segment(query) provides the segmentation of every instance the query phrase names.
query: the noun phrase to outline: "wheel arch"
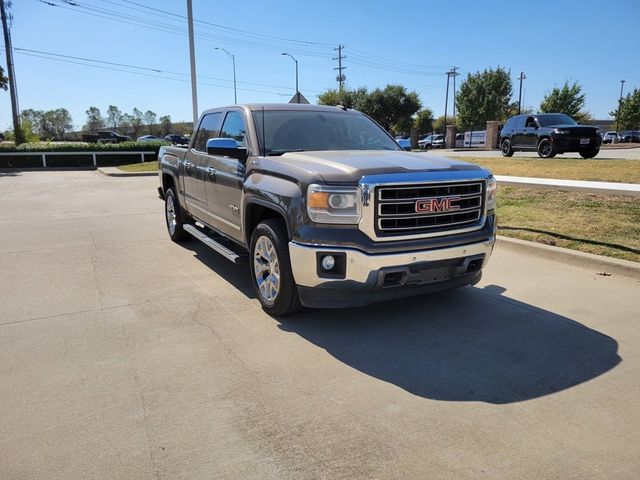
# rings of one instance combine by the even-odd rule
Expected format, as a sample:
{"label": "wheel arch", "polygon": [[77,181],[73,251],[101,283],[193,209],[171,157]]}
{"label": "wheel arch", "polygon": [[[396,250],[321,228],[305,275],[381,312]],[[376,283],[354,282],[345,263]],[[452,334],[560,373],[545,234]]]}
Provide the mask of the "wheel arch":
{"label": "wheel arch", "polygon": [[251,237],[254,230],[257,225],[264,220],[269,219],[278,219],[283,221],[285,225],[288,238],[291,238],[291,229],[287,214],[283,208],[279,206],[260,198],[252,197],[246,200],[244,207],[243,228],[245,244],[249,246],[251,242]]}

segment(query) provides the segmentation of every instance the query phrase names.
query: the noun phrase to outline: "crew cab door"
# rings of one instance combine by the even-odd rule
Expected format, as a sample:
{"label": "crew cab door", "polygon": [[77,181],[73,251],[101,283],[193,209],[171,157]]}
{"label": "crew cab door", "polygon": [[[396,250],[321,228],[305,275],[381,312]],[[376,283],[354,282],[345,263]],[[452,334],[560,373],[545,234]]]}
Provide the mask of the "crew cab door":
{"label": "crew cab door", "polygon": [[208,214],[207,209],[206,185],[209,175],[207,168],[207,163],[206,144],[208,139],[218,137],[223,112],[215,112],[204,115],[201,120],[193,142],[186,153],[181,172],[184,179],[184,190],[185,202],[190,213],[200,220],[207,221]]}
{"label": "crew cab door", "polygon": [[521,146],[528,148],[536,148],[537,144],[537,140],[539,127],[537,120],[532,116],[527,116],[526,119],[522,136],[522,141]]}
{"label": "crew cab door", "polygon": [[[240,213],[242,190],[245,174],[245,162],[237,159],[222,155],[207,155],[207,166],[212,174],[208,179],[206,188],[207,192],[207,211],[211,225],[235,239],[241,239],[241,218]],[[241,110],[232,109],[227,111],[221,128],[219,138],[234,139],[239,147],[247,148],[248,143],[246,121]]]}
{"label": "crew cab door", "polygon": [[524,133],[525,117],[515,117],[513,127],[510,133],[511,135],[511,142],[513,147],[521,147],[525,144],[524,137]]}

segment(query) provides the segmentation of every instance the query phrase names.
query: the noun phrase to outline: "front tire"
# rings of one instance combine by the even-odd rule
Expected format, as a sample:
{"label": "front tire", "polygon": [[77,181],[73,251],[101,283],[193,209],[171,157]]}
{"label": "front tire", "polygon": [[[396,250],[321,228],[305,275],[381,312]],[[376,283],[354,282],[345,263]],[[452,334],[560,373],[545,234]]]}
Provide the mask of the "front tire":
{"label": "front tire", "polygon": [[584,150],[579,152],[580,156],[585,159],[595,158],[594,157],[599,153],[599,149],[597,148],[593,148],[595,149]]}
{"label": "front tire", "polygon": [[177,242],[184,241],[191,236],[183,229],[184,223],[189,223],[185,220],[186,216],[180,206],[176,196],[172,188],[169,188],[165,193],[165,218],[168,232],[172,241]]}
{"label": "front tire", "polygon": [[548,138],[543,138],[538,144],[537,152],[540,158],[551,158],[555,157],[556,153],[552,141]]}
{"label": "front tire", "polygon": [[502,154],[505,157],[509,157],[513,156],[514,152],[514,151],[512,147],[510,139],[504,139],[501,144],[501,148]]}
{"label": "front tire", "polygon": [[250,264],[252,283],[257,297],[266,313],[277,316],[289,315],[301,310],[301,304],[292,272],[288,248],[288,239],[285,226],[281,220],[269,219],[259,223],[252,234],[250,246],[251,257]]}

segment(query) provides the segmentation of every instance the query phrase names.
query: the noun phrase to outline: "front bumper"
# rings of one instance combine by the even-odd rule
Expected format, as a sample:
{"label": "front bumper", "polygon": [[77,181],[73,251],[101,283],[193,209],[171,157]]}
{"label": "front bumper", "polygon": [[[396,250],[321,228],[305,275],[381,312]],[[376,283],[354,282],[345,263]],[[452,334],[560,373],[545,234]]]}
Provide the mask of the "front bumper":
{"label": "front bumper", "polygon": [[[581,150],[585,150],[599,148],[601,143],[599,137],[577,136],[570,136],[558,135],[553,137],[554,145],[557,151],[573,151],[577,152]],[[581,143],[581,139],[588,138],[590,142],[587,144]]]}
{"label": "front bumper", "polygon": [[[486,240],[471,244],[419,251],[384,254],[368,254],[356,249],[327,246],[316,246],[290,242],[289,249],[293,274],[302,302],[305,306],[326,308],[364,305],[377,301],[415,295],[427,292],[447,289],[476,283],[480,278],[482,269],[486,264],[492,252],[495,241],[493,236]],[[338,276],[325,273],[318,265],[319,260],[325,253],[343,258],[341,264],[344,271]]]}

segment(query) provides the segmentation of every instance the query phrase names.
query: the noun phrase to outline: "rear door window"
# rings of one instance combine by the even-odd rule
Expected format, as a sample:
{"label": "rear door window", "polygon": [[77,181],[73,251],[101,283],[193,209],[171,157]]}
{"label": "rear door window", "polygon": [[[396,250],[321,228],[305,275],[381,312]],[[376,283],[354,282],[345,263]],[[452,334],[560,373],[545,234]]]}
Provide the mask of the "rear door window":
{"label": "rear door window", "polygon": [[197,131],[193,148],[200,152],[206,152],[206,145],[208,140],[212,138],[218,138],[220,131],[220,126],[222,118],[222,112],[214,112],[204,116]]}

